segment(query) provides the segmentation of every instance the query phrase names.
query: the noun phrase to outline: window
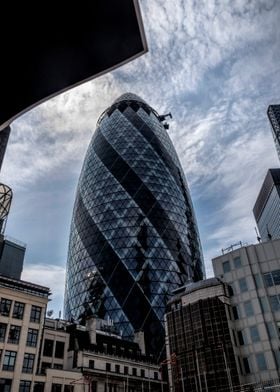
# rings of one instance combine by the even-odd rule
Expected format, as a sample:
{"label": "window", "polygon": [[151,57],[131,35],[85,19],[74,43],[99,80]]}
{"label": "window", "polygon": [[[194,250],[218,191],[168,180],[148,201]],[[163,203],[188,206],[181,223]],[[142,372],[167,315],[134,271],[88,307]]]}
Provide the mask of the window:
{"label": "window", "polygon": [[74,392],[74,386],[72,385],[65,385],[64,388],[64,392]]}
{"label": "window", "polygon": [[29,328],[27,338],[26,345],[31,347],[35,347],[37,346],[38,334],[39,331],[37,329],[33,329]]}
{"label": "window", "polygon": [[14,344],[18,344],[20,339],[21,326],[10,325],[9,333],[8,338],[8,343]]}
{"label": "window", "polygon": [[106,363],[106,371],[111,371],[111,364],[110,363]]}
{"label": "window", "polygon": [[63,369],[63,365],[61,364],[54,363],[53,366],[54,369]]}
{"label": "window", "polygon": [[154,379],[157,380],[158,380],[158,372],[154,372]]}
{"label": "window", "polygon": [[53,355],[53,351],[54,341],[49,339],[45,339],[44,343],[44,347],[43,354],[45,356],[52,357]]}
{"label": "window", "polygon": [[46,369],[51,368],[51,363],[46,362],[42,362],[41,367],[41,374],[46,374]]}
{"label": "window", "polygon": [[63,358],[64,356],[64,342],[56,341],[55,352],[55,357],[58,358]]}
{"label": "window", "polygon": [[34,383],[33,392],[44,392],[44,383],[42,382],[36,382]]}
{"label": "window", "polygon": [[126,366],[124,366],[124,374],[128,375],[126,374],[128,374],[128,367]]}
{"label": "window", "polygon": [[267,366],[264,354],[263,353],[259,353],[257,354],[256,355],[256,360],[259,370],[262,371],[267,370]]}
{"label": "window", "polygon": [[5,340],[6,334],[7,324],[1,323],[0,324],[0,342],[4,342]]}
{"label": "window", "polygon": [[11,388],[12,384],[12,380],[10,379],[6,379],[0,378],[0,391],[3,392],[11,392],[12,390]]}
{"label": "window", "polygon": [[269,311],[268,304],[266,297],[260,297],[259,300],[260,300],[260,304],[262,312],[265,313]]}
{"label": "window", "polygon": [[2,316],[6,316],[9,317],[10,313],[10,312],[12,301],[8,299],[2,298],[1,297],[0,306],[0,313]]}
{"label": "window", "polygon": [[132,371],[133,376],[137,376],[137,368],[134,368],[133,366]]}
{"label": "window", "polygon": [[270,339],[276,338],[277,336],[274,324],[273,322],[267,322],[267,328],[268,334]]}
{"label": "window", "polygon": [[17,353],[13,351],[6,351],[5,354],[3,362],[3,366],[2,369],[5,370],[9,371],[13,371],[15,366],[16,358]]}
{"label": "window", "polygon": [[20,383],[19,388],[19,392],[30,392],[31,388],[31,381],[23,380],[21,380]]}
{"label": "window", "polygon": [[250,300],[244,302],[244,308],[245,314],[248,318],[249,317],[254,315],[254,312],[252,304]]}
{"label": "window", "polygon": [[30,316],[30,320],[31,322],[40,323],[41,315],[41,309],[42,311],[41,307],[33,305],[32,306]]}
{"label": "window", "polygon": [[223,271],[225,273],[230,272],[230,265],[229,261],[226,261],[222,263]]}
{"label": "window", "polygon": [[26,353],[24,354],[24,358],[22,370],[23,373],[31,373],[33,372],[34,360],[35,356],[34,354]]}
{"label": "window", "polygon": [[260,341],[260,338],[257,326],[255,325],[250,327],[250,334],[252,342],[256,342]]}
{"label": "window", "polygon": [[249,374],[250,372],[250,368],[249,361],[247,357],[244,357],[243,359],[243,363],[245,374]]}
{"label": "window", "polygon": [[241,259],[240,257],[236,257],[233,259],[234,263],[234,267],[237,269],[242,267]]}
{"label": "window", "polygon": [[235,320],[239,319],[238,308],[237,306],[232,306],[232,311],[234,320]]}
{"label": "window", "polygon": [[243,336],[242,331],[237,331],[238,341],[239,341],[239,345],[244,345],[244,340]]}
{"label": "window", "polygon": [[95,365],[95,361],[93,360],[89,360],[89,367],[90,369],[94,369]]}
{"label": "window", "polygon": [[25,304],[20,302],[15,301],[13,309],[13,313],[12,317],[18,319],[23,319]]}
{"label": "window", "polygon": [[144,378],[145,376],[145,370],[143,369],[141,369],[141,377]]}
{"label": "window", "polygon": [[62,392],[62,384],[52,384],[52,387],[51,392]]}
{"label": "window", "polygon": [[240,280],[239,278],[239,282],[238,280],[239,284],[240,292],[244,292],[248,291],[247,282],[246,283],[246,278],[241,278]]}
{"label": "window", "polygon": [[233,284],[232,283],[228,285],[228,288],[229,296],[234,296]]}
{"label": "window", "polygon": [[279,311],[280,309],[280,305],[279,296],[277,295],[273,295],[275,296],[270,296],[269,298],[272,311]]}
{"label": "window", "polygon": [[280,283],[280,270],[274,270],[276,271],[269,272],[264,274],[264,280],[266,287],[270,287],[275,285],[279,285]]}
{"label": "window", "polygon": [[116,373],[120,373],[120,365],[116,364],[115,367],[115,371]]}

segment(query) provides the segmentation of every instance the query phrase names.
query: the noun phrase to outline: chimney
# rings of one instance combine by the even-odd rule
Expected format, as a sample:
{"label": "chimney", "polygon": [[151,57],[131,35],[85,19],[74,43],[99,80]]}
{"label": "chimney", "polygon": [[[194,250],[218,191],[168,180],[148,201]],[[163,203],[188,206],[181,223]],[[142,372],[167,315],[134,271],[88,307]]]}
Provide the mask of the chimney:
{"label": "chimney", "polygon": [[135,332],[134,337],[134,341],[136,344],[137,342],[139,346],[141,351],[141,354],[146,355],[145,342],[144,332],[142,331],[137,331],[139,332]]}
{"label": "chimney", "polygon": [[86,330],[88,331],[90,342],[90,344],[96,344],[96,332],[97,322],[97,318],[93,316],[86,318]]}

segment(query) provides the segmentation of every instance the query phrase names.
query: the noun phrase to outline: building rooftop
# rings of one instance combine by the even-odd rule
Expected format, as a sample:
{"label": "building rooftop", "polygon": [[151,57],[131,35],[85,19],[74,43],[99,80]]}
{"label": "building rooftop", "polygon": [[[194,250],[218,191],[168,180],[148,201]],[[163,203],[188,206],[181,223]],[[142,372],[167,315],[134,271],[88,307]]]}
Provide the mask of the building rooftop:
{"label": "building rooftop", "polygon": [[0,287],[4,287],[34,295],[36,296],[48,298],[48,297],[51,293],[49,288],[47,287],[42,286],[29,282],[13,278],[8,277],[0,274]]}

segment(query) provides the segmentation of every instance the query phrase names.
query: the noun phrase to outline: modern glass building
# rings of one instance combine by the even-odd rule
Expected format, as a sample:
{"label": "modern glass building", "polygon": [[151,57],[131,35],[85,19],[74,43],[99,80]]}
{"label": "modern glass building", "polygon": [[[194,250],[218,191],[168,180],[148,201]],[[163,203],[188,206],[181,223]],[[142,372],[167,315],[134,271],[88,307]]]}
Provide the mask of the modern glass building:
{"label": "modern glass building", "polygon": [[78,186],[72,219],[67,267],[65,299],[65,318],[82,319],[89,313],[93,313],[102,318],[111,318],[124,337],[132,338],[135,332],[143,330],[148,353],[160,354],[164,345],[164,335],[163,320],[165,305],[172,291],[190,280],[197,281],[203,278],[203,265],[198,232],[188,188],[178,157],[166,130],[165,116],[161,116],[137,95],[125,94],[118,99],[101,116],[86,155]]}
{"label": "modern glass building", "polygon": [[273,137],[278,155],[278,156],[280,160],[280,105],[269,105],[267,112],[268,117],[270,121],[272,127],[272,131]]}
{"label": "modern glass building", "polygon": [[264,241],[277,238],[280,238],[280,169],[269,169],[266,176],[253,209],[254,216],[257,224],[261,239]]}

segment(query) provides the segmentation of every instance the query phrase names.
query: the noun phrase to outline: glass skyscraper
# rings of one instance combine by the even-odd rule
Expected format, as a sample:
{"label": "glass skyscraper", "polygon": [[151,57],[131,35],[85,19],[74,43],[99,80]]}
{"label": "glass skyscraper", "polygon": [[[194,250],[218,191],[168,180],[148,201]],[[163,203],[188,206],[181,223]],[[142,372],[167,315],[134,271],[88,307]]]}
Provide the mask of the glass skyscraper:
{"label": "glass skyscraper", "polygon": [[178,157],[166,130],[167,126],[162,117],[138,96],[129,93],[121,96],[101,116],[86,155],[77,190],[71,226],[67,269],[65,299],[65,317],[69,319],[82,319],[85,315],[93,313],[102,318],[111,318],[124,337],[131,338],[135,332],[143,330],[148,353],[159,355],[164,347],[164,335],[163,320],[165,305],[172,291],[190,280],[197,281],[203,278],[203,265],[198,232],[188,188]]}
{"label": "glass skyscraper", "polygon": [[280,105],[269,105],[267,112],[268,117],[270,121],[272,127],[272,131],[273,137],[278,155],[278,156],[280,160]]}

